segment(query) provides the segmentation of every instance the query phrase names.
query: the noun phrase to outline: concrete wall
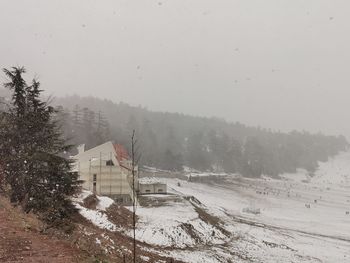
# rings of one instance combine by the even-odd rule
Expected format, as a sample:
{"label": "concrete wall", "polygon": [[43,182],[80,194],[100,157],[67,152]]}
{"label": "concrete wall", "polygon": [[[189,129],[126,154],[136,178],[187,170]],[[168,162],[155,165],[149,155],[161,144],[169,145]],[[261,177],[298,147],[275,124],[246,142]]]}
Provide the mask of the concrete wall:
{"label": "concrete wall", "polygon": [[142,194],[163,194],[167,193],[167,185],[165,184],[158,183],[154,183],[152,184],[139,184],[139,193]]}
{"label": "concrete wall", "polygon": [[79,171],[80,179],[84,181],[83,188],[91,191],[95,190],[96,194],[102,195],[123,194],[130,194],[132,191],[130,183],[131,178],[120,169],[120,167],[110,166],[92,166],[88,169],[84,169]]}
{"label": "concrete wall", "polygon": [[119,166],[118,160],[117,159],[115,155],[115,150],[112,142],[107,142],[94,148],[86,151],[82,153],[80,153],[73,157],[74,161],[75,159],[77,164],[77,169],[82,169],[87,168],[90,166],[90,162],[92,162],[92,165],[99,165],[100,160],[101,161],[103,166],[107,160],[112,160],[115,166]]}
{"label": "concrete wall", "polygon": [[[80,153],[73,157],[75,164],[74,170],[78,172],[81,180],[83,180],[83,188],[94,192],[99,195],[103,195],[112,197],[115,200],[120,203],[127,204],[131,203],[133,198],[132,183],[132,175],[130,171],[120,166],[115,155],[115,150],[113,145],[111,142],[107,142],[90,150]],[[138,186],[138,179],[136,175],[136,186]]]}
{"label": "concrete wall", "polygon": [[110,195],[109,197],[113,199],[116,202],[114,203],[128,205],[132,205],[132,200],[130,196],[131,195]]}

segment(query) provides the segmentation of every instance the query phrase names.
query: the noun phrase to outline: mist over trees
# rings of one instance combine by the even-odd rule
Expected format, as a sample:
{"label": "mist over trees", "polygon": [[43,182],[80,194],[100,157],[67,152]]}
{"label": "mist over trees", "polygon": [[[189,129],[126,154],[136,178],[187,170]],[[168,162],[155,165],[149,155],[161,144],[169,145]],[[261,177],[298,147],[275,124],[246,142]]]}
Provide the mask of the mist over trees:
{"label": "mist over trees", "polygon": [[71,138],[71,142],[75,144],[85,143],[88,149],[108,140],[113,140],[128,147],[131,133],[135,129],[141,147],[142,157],[141,164],[173,171],[181,171],[185,166],[202,171],[212,171],[232,173],[240,173],[245,176],[255,177],[265,174],[273,176],[286,172],[295,172],[297,168],[303,168],[313,173],[318,165],[318,161],[326,161],[329,157],[347,149],[348,143],[344,136],[328,136],[320,134],[311,134],[305,131],[297,132],[283,133],[257,127],[249,127],[239,123],[230,123],[217,118],[208,118],[189,116],[177,113],[152,112],[142,107],[133,107],[123,103],[116,103],[91,97],[70,96],[56,99],[55,103],[60,106],[62,127],[67,138]]}
{"label": "mist over trees", "polygon": [[109,123],[106,119],[101,111],[95,112],[86,107],[82,108],[76,105],[71,111],[67,110],[60,106],[56,107],[57,113],[56,118],[61,124],[61,128],[63,133],[66,137],[66,139],[71,141],[73,145],[85,144],[86,149],[89,149],[105,142],[105,141],[110,139]]}

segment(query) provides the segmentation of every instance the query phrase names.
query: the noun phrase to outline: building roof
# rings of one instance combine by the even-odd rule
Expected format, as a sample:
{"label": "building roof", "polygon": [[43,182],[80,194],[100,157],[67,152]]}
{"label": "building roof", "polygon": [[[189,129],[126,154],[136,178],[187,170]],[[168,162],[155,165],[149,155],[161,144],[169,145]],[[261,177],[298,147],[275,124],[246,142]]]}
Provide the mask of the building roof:
{"label": "building roof", "polygon": [[75,156],[71,157],[81,163],[85,163],[87,162],[92,163],[99,162],[101,158],[102,160],[107,161],[110,159],[113,161],[114,165],[119,166],[130,171],[132,170],[131,168],[130,157],[127,150],[123,145],[119,144],[115,144],[110,141],[85,151],[83,146],[80,146],[79,153]]}
{"label": "building roof", "polygon": [[82,163],[88,163],[95,162],[101,160],[107,161],[111,159],[116,166],[120,164],[119,163],[116,156],[116,151],[114,146],[112,142],[109,141],[105,143],[97,146],[88,150],[84,151],[83,147],[82,146],[78,154],[72,157],[72,158],[77,160],[77,162]]}
{"label": "building roof", "polygon": [[160,186],[158,185],[166,186],[167,184],[166,183],[156,182],[143,182],[138,184],[143,186],[146,185],[157,185]]}
{"label": "building roof", "polygon": [[130,160],[129,154],[128,153],[124,146],[120,144],[114,144],[115,152],[116,152],[116,156],[119,162],[122,162],[126,160]]}

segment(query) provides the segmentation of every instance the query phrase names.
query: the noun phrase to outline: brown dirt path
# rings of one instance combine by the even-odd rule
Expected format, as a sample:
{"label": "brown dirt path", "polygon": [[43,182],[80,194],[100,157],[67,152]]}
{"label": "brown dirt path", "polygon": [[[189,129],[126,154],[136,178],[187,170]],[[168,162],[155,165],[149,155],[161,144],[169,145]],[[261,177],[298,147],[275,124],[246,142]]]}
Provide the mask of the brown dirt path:
{"label": "brown dirt path", "polygon": [[26,215],[21,214],[8,203],[5,199],[0,197],[0,262],[8,262],[13,263],[22,262],[35,263],[63,263],[84,262],[78,250],[74,248],[67,242],[45,235],[39,233],[38,231],[32,230],[27,226]]}

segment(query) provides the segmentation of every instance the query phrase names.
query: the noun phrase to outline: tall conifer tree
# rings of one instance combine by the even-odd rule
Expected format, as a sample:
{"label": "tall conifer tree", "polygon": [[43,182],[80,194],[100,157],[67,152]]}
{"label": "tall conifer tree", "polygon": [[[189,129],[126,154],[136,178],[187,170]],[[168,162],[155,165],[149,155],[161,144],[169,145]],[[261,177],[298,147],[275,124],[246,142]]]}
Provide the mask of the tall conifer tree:
{"label": "tall conifer tree", "polygon": [[55,109],[40,99],[41,91],[39,82],[35,80],[32,81],[31,85],[27,85],[21,75],[25,72],[24,68],[12,68],[12,70],[3,70],[9,79],[5,86],[13,91],[11,110],[6,115],[6,127],[2,129],[2,139],[0,139],[0,154],[4,171],[4,182],[9,185],[10,191],[11,201],[21,205],[26,212],[32,211],[41,215],[47,222],[54,223],[58,222],[62,219],[69,216],[74,210],[69,198],[73,194],[79,189],[80,182],[78,181],[77,174],[71,172],[71,160],[65,158],[64,153],[69,150],[70,145],[67,145],[62,136],[58,123],[54,119]]}

